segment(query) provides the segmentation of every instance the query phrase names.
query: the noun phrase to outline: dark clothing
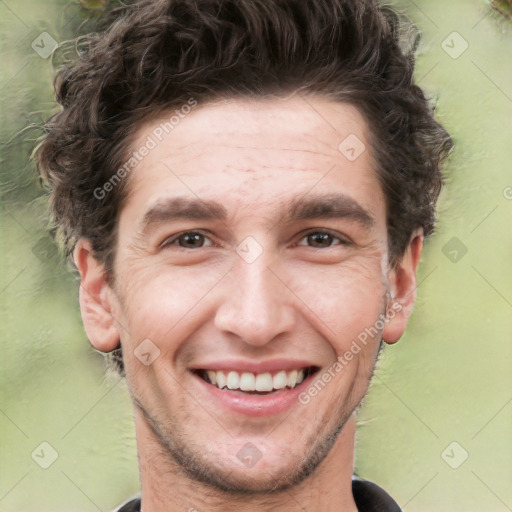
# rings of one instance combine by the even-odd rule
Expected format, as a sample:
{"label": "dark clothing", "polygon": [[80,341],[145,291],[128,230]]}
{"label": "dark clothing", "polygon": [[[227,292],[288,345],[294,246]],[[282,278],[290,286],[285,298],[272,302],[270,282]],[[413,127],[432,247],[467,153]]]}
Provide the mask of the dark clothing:
{"label": "dark clothing", "polygon": [[[354,476],[352,480],[352,489],[354,498],[359,512],[401,512],[401,509],[395,501],[380,487],[373,483]],[[140,512],[140,496],[125,504],[120,508],[116,512]]]}
{"label": "dark clothing", "polygon": [[377,485],[369,481],[357,477],[353,477],[352,482],[352,489],[354,498],[359,512],[401,512],[401,509],[391,496],[383,489]]}

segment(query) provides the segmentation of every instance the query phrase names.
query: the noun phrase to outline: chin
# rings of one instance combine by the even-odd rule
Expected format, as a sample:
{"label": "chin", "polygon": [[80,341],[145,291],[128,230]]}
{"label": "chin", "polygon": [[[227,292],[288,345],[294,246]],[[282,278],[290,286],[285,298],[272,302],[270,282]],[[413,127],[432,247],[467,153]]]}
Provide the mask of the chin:
{"label": "chin", "polygon": [[312,470],[307,469],[308,464],[297,465],[299,461],[290,461],[283,465],[282,460],[274,465],[270,462],[264,467],[258,468],[244,468],[242,464],[236,467],[229,467],[214,465],[206,465],[184,468],[188,476],[194,480],[226,493],[243,495],[264,493],[269,494],[281,492],[297,485],[307,478]]}
{"label": "chin", "polygon": [[[183,472],[191,479],[230,494],[268,494],[281,492],[300,484],[314,472],[330,452],[344,424],[340,422],[321,435],[317,431],[308,439],[302,439],[300,445],[286,441],[280,442],[256,438],[251,442],[251,436],[247,437],[247,441],[241,442],[237,439],[237,450],[222,448],[214,444],[207,451],[209,457],[201,456],[194,450],[182,444],[178,445],[172,441],[165,443],[165,450],[178,464]],[[233,452],[233,456],[226,459],[226,452]]]}

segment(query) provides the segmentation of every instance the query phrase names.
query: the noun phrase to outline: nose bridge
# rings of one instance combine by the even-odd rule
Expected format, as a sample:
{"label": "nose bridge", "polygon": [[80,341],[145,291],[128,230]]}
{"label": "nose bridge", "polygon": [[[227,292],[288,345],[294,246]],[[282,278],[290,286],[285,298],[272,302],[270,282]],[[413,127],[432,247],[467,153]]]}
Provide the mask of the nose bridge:
{"label": "nose bridge", "polygon": [[284,284],[269,267],[269,259],[262,256],[249,264],[240,257],[232,269],[230,279],[216,316],[216,325],[220,330],[233,333],[249,344],[256,345],[263,345],[269,342],[278,335],[290,330],[294,322],[293,307],[290,300],[290,293]]}

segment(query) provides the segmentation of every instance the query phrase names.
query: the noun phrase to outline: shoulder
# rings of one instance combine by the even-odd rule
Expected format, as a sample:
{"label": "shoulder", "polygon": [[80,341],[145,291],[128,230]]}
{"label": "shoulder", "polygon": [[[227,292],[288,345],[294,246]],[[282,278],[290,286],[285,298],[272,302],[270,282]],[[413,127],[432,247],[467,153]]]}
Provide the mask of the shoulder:
{"label": "shoulder", "polygon": [[383,489],[376,484],[353,475],[352,482],[352,489],[354,498],[359,512],[401,512],[401,509],[392,497]]}
{"label": "shoulder", "polygon": [[140,495],[130,500],[129,500],[121,505],[112,512],[140,512],[141,508],[141,500]]}

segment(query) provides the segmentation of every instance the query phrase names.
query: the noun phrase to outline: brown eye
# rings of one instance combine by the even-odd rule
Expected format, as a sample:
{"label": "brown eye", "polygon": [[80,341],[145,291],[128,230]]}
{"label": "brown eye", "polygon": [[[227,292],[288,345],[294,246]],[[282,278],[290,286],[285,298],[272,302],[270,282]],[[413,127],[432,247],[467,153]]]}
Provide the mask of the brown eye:
{"label": "brown eye", "polygon": [[330,234],[324,233],[314,233],[307,236],[308,241],[310,245],[317,248],[321,248],[328,247],[332,245],[333,238]]}
{"label": "brown eye", "polygon": [[204,247],[206,242],[210,242],[205,245],[212,245],[211,241],[203,234],[199,232],[185,232],[169,238],[164,241],[161,245],[161,247],[166,247],[176,245],[183,248],[190,249],[195,249]]}
{"label": "brown eye", "polygon": [[204,235],[197,233],[185,233],[178,238],[179,244],[181,247],[188,248],[195,248],[202,247],[205,239]]}
{"label": "brown eye", "polygon": [[328,248],[334,245],[349,245],[349,242],[344,238],[333,234],[328,232],[320,231],[315,231],[308,234],[304,236],[302,240],[306,240],[306,245],[310,247],[320,249],[324,248]]}

